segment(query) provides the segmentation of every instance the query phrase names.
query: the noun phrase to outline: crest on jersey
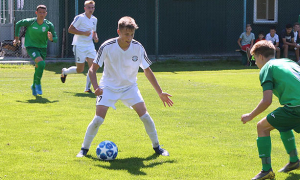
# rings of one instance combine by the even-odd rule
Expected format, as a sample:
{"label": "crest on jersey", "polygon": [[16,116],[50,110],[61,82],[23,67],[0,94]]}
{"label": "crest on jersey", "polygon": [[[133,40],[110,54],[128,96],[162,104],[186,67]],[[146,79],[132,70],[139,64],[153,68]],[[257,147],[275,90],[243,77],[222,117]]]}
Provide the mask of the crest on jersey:
{"label": "crest on jersey", "polygon": [[33,57],[36,57],[36,53],[34,51],[32,54]]}
{"label": "crest on jersey", "polygon": [[133,56],[132,59],[132,61],[136,62],[138,59],[138,57],[137,56]]}
{"label": "crest on jersey", "polygon": [[46,31],[46,27],[42,27],[42,31],[45,32]]}

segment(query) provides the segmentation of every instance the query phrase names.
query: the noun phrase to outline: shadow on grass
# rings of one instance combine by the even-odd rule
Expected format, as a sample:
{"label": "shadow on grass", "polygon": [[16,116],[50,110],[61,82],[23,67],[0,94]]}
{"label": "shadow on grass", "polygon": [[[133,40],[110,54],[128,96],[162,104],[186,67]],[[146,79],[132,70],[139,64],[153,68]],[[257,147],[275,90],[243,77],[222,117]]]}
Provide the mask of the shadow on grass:
{"label": "shadow on grass", "polygon": [[[155,72],[169,72],[190,71],[209,71],[230,70],[253,69],[259,69],[255,66],[243,66],[240,61],[234,60],[228,60],[206,61],[193,61],[173,60],[164,60],[166,61],[161,61],[155,62],[150,66],[154,73]],[[74,63],[63,62],[59,62],[57,63],[50,63],[46,65],[46,70],[55,72],[57,74],[61,74],[61,70],[63,67],[67,67],[74,66]],[[83,72],[86,76],[86,74],[88,70],[88,65],[86,64]],[[99,68],[97,72],[101,73],[103,72],[103,68]],[[139,72],[143,72],[143,71],[140,67]]]}
{"label": "shadow on grass", "polygon": [[211,71],[228,70],[232,70],[251,69],[257,69],[257,66],[243,66],[240,61],[232,60],[227,60],[207,61],[186,61],[172,60],[168,60],[166,61],[153,63],[150,68],[155,72],[170,72],[191,71]]}
{"label": "shadow on grass", "polygon": [[64,91],[64,93],[72,94],[77,97],[85,97],[94,98],[97,96],[93,93],[86,93],[88,92],[77,93]]}
{"label": "shadow on grass", "polygon": [[293,173],[289,173],[289,176],[285,179],[288,180],[299,180],[300,178],[300,174],[296,174],[292,172]]}
{"label": "shadow on grass", "polygon": [[[129,173],[133,175],[145,175],[147,174],[141,170],[145,168],[150,168],[154,167],[158,165],[161,165],[165,163],[172,163],[176,162],[173,160],[160,160],[162,159],[156,160],[158,156],[157,154],[154,154],[146,158],[142,158],[134,157],[122,159],[116,159],[112,161],[101,161],[107,163],[107,165],[96,165],[96,166],[107,169],[112,170],[125,170]],[[89,155],[85,157],[87,157],[96,161],[100,161],[98,158],[93,157],[90,155]],[[151,161],[151,162],[144,164],[145,161]]]}
{"label": "shadow on grass", "polygon": [[21,101],[17,100],[16,102],[27,103],[38,103],[42,104],[53,103],[60,102],[58,100],[52,101],[51,101],[46,98],[41,97],[43,96],[36,96],[36,99],[32,99],[25,101]]}

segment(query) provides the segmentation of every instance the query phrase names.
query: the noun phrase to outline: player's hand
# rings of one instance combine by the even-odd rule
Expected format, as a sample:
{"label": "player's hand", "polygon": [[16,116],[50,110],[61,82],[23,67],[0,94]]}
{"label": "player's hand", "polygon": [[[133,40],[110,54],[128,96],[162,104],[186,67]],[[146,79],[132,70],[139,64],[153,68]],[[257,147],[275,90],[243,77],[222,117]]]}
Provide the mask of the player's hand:
{"label": "player's hand", "polygon": [[95,43],[98,43],[99,40],[97,36],[96,32],[93,32],[93,39]]}
{"label": "player's hand", "polygon": [[14,39],[13,44],[13,46],[16,46],[20,44],[20,40],[16,39]]}
{"label": "player's hand", "polygon": [[163,101],[165,107],[166,107],[166,103],[169,107],[173,105],[173,101],[168,97],[172,97],[173,96],[167,93],[161,92],[163,93],[159,94],[160,99]]}
{"label": "player's hand", "polygon": [[241,120],[243,123],[243,124],[247,123],[247,122],[252,120],[253,119],[250,115],[250,113],[246,114],[243,114],[241,118]]}
{"label": "player's hand", "polygon": [[85,31],[83,35],[88,36],[92,35],[91,34],[91,31]]}
{"label": "player's hand", "polygon": [[51,32],[49,30],[48,33],[48,38],[52,43],[53,39],[53,36]]}
{"label": "player's hand", "polygon": [[96,96],[99,96],[103,94],[103,89],[99,88],[97,88],[94,93]]}

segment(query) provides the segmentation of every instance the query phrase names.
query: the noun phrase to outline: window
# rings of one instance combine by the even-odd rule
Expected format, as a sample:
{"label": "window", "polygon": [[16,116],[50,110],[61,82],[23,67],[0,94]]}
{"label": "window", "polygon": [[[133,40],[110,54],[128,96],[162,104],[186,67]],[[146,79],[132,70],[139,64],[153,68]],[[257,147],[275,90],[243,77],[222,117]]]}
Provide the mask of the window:
{"label": "window", "polygon": [[278,0],[254,0],[254,23],[259,24],[274,24],[278,22]]}

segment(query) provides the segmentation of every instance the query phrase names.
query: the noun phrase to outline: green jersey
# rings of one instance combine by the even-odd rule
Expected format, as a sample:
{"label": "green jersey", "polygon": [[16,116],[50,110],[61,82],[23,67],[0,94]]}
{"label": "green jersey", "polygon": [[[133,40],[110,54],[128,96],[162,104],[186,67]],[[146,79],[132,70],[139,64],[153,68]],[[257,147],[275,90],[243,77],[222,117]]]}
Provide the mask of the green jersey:
{"label": "green jersey", "polygon": [[263,91],[268,90],[273,90],[273,94],[279,98],[280,105],[286,105],[290,107],[300,106],[300,66],[292,60],[286,59],[271,59],[261,68],[260,75],[261,86],[263,87]]}
{"label": "green jersey", "polygon": [[26,47],[47,48],[48,36],[48,31],[50,31],[52,33],[53,37],[53,42],[57,42],[57,37],[53,24],[49,21],[45,19],[44,20],[43,24],[39,25],[37,22],[37,18],[26,18],[28,19],[24,19],[17,22],[15,26],[15,37],[17,37],[19,36],[20,28],[23,26],[27,27],[25,35],[25,47]]}

